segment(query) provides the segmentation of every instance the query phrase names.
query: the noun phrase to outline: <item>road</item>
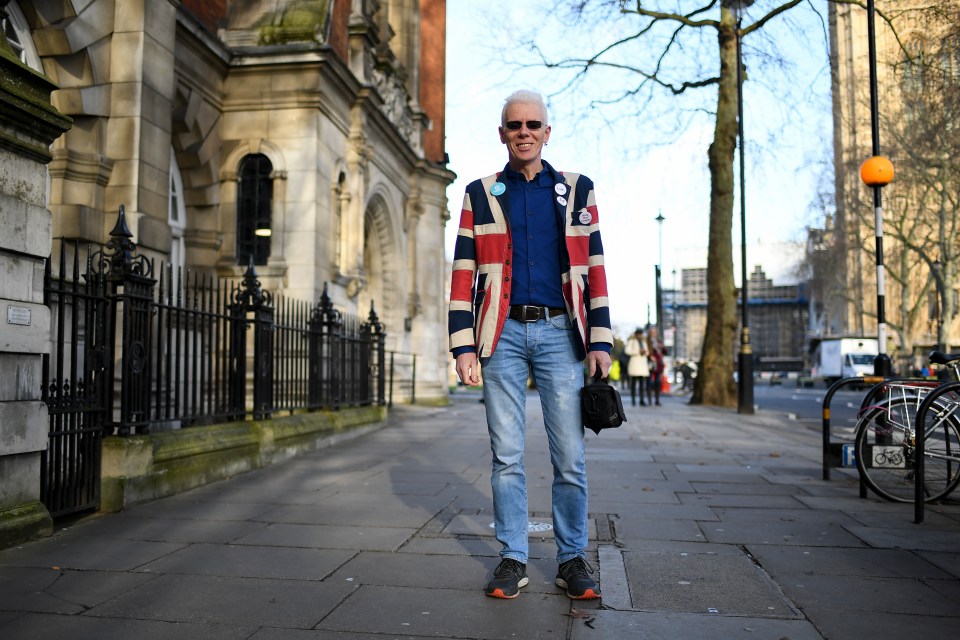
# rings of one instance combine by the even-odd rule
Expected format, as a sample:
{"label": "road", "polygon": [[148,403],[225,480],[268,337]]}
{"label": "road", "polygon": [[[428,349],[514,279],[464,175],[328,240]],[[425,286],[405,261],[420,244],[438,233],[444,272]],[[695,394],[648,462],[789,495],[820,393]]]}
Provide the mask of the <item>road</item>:
{"label": "road", "polygon": [[[771,385],[765,380],[757,380],[754,389],[754,404],[758,409],[789,414],[800,424],[819,431],[822,425],[823,400],[827,390],[822,384],[814,388],[796,388],[795,381],[787,379],[783,384]],[[852,433],[860,403],[865,394],[865,390],[841,390],[834,395],[831,402],[831,423],[834,433],[840,433],[847,430]]]}

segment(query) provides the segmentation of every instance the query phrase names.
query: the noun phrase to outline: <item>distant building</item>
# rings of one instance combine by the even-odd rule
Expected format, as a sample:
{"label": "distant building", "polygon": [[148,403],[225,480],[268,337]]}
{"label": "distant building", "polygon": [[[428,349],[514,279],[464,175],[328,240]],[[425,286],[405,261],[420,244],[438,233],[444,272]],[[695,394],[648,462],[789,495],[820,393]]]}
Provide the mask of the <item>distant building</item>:
{"label": "distant building", "polygon": [[[756,265],[748,280],[748,318],[755,371],[768,371],[799,370],[802,366],[809,319],[809,306],[805,283],[778,285],[768,278],[760,265]],[[707,268],[682,268],[680,290],[664,292],[665,320],[674,319],[673,352],[675,362],[699,362],[707,319]],[[739,353],[739,340],[731,347]],[[737,291],[737,301],[739,309],[740,297]]]}

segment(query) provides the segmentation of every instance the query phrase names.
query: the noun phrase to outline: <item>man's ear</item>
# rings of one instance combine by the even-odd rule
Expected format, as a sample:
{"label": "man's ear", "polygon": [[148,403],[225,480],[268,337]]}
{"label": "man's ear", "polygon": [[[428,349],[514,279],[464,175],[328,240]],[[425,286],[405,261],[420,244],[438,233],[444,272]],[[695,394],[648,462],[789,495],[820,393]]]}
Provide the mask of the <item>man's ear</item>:
{"label": "man's ear", "polygon": [[498,127],[498,131],[501,143],[506,144],[507,142],[506,136],[503,127]]}

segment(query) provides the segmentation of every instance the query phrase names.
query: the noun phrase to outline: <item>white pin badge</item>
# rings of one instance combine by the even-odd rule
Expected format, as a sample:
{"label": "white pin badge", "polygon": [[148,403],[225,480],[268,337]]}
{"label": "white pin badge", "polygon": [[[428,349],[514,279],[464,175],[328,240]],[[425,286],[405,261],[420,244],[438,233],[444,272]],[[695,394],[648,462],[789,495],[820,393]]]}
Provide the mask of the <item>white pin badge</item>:
{"label": "white pin badge", "polygon": [[567,191],[566,185],[562,183],[556,183],[554,188],[557,194],[562,196],[566,194],[566,189]]}
{"label": "white pin badge", "polygon": [[566,206],[567,202],[566,198],[562,196],[558,196],[556,200],[561,206]]}
{"label": "white pin badge", "polygon": [[579,221],[583,224],[589,224],[592,220],[592,216],[587,209],[581,209],[579,213]]}
{"label": "white pin badge", "polygon": [[503,194],[506,190],[505,184],[498,181],[493,183],[490,189],[490,193],[494,196],[498,196]]}

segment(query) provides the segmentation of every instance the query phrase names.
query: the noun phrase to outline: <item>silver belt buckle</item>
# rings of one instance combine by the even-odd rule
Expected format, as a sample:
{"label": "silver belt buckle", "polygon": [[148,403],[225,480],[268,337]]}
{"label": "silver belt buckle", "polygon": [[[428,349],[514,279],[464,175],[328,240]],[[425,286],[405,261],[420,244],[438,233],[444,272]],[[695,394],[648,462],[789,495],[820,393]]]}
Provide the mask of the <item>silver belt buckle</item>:
{"label": "silver belt buckle", "polygon": [[[529,305],[524,305],[523,310],[522,317],[524,322],[535,322],[540,319],[541,313],[542,311],[540,307]],[[536,312],[531,318],[530,312]]]}

